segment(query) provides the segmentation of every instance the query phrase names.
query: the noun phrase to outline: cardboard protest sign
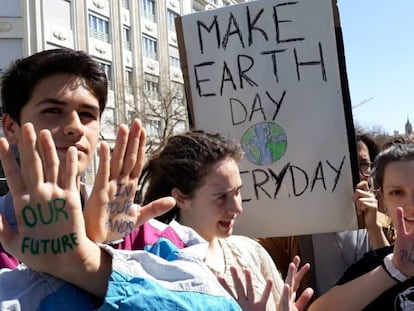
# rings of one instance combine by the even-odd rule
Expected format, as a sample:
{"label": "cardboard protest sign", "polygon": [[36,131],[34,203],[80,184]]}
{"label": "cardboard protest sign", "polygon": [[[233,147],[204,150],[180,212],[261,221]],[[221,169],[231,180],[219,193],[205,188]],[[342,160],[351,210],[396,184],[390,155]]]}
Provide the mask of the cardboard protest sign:
{"label": "cardboard protest sign", "polygon": [[353,179],[352,168],[356,168],[355,140],[342,51],[337,45],[338,27],[334,4],[329,0],[284,1],[278,0],[261,0],[183,16],[177,20],[177,28],[182,66],[193,124],[195,128],[229,135],[240,142],[246,154],[240,168],[243,184],[242,192],[244,212],[239,216],[235,232],[253,237],[266,236],[280,236],[346,230],[358,227],[352,199]]}

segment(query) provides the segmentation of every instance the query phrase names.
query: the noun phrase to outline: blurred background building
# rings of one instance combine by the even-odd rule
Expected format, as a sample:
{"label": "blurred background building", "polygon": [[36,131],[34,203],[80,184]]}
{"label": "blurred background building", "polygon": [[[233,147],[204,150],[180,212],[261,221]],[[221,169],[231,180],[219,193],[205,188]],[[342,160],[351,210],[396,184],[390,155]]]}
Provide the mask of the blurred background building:
{"label": "blurred background building", "polygon": [[[174,21],[177,16],[249,1],[247,0],[12,0],[0,0],[0,76],[14,59],[28,56],[42,50],[62,47],[86,51],[98,61],[106,71],[109,81],[109,93],[107,107],[102,117],[101,137],[111,143],[115,139],[117,126],[122,123],[129,123],[133,117],[139,117],[146,128],[150,144],[155,144],[172,133],[188,129],[187,110]],[[89,170],[86,178],[92,178],[96,165],[96,160]]]}

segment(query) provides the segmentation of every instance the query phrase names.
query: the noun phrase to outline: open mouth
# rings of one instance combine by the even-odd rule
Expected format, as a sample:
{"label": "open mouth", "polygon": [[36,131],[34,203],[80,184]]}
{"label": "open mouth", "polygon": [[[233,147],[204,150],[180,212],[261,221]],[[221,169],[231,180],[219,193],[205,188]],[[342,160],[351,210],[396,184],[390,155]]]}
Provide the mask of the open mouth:
{"label": "open mouth", "polygon": [[226,221],[219,221],[220,226],[224,227],[224,228],[228,229],[232,227],[233,227],[234,223],[234,219]]}
{"label": "open mouth", "polygon": [[412,224],[413,222],[414,224],[414,217],[404,217],[404,221]]}
{"label": "open mouth", "polygon": [[81,145],[78,145],[74,146],[78,149],[78,153],[80,150],[80,152],[87,153],[87,149]]}

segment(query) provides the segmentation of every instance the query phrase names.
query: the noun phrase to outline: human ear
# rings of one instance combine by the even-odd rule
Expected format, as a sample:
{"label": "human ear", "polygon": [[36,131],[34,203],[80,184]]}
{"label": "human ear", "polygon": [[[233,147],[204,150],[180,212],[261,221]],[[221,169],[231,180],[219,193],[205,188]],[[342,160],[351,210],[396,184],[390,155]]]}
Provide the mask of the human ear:
{"label": "human ear", "polygon": [[17,144],[19,140],[18,135],[18,128],[20,128],[19,124],[8,114],[4,113],[2,117],[2,121],[3,131],[5,135],[5,136],[10,144]]}
{"label": "human ear", "polygon": [[171,192],[171,194],[174,198],[176,201],[176,206],[180,208],[186,208],[188,200],[187,201],[187,196],[182,193],[178,188],[173,188]]}
{"label": "human ear", "polygon": [[388,210],[386,206],[385,207],[384,199],[384,195],[383,188],[379,187],[378,190],[377,194],[377,198],[379,206],[381,212],[388,215]]}

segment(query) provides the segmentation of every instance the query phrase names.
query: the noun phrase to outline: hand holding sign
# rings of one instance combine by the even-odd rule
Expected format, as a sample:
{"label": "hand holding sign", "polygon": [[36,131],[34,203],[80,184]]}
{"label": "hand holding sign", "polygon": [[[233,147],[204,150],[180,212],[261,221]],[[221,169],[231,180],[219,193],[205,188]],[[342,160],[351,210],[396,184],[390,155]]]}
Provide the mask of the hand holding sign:
{"label": "hand holding sign", "polygon": [[153,202],[141,208],[133,203],[138,181],[145,159],[145,154],[146,134],[139,120],[135,119],[129,130],[125,125],[121,125],[119,129],[114,150],[111,158],[108,145],[105,143],[101,143],[100,154],[100,161],[98,170],[91,196],[87,202],[84,212],[86,224],[87,233],[90,238],[97,242],[107,242],[119,239],[130,233],[143,223],[154,217],[164,213],[174,206],[175,202],[171,198],[161,199]]}

